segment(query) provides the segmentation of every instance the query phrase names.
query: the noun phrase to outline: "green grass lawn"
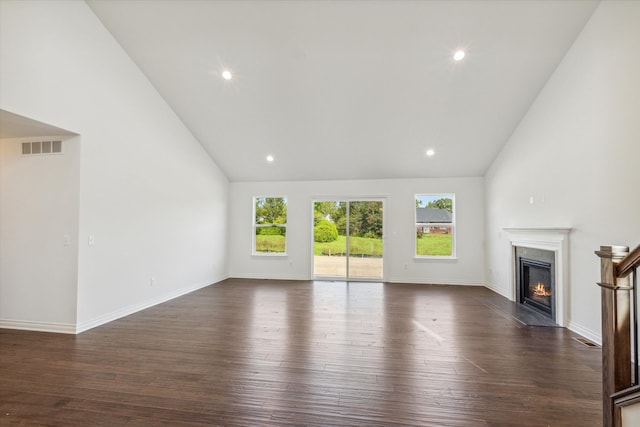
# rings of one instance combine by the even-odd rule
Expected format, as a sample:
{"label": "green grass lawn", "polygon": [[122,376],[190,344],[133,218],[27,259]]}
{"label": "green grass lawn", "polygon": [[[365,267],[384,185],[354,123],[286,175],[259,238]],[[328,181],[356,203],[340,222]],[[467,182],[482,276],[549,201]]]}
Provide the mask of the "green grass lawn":
{"label": "green grass lawn", "polygon": [[261,252],[284,253],[286,244],[285,236],[281,235],[256,235],[256,252]]}
{"label": "green grass lawn", "polygon": [[[417,255],[436,256],[452,256],[452,234],[425,234],[421,238],[417,238]],[[350,244],[350,251],[351,255],[381,256],[383,252],[382,239],[377,238],[351,237]],[[256,235],[256,252],[270,252],[281,253],[285,252],[285,236],[279,235]],[[324,243],[314,242],[314,255],[318,256],[323,255],[344,255],[346,246],[346,237],[341,235],[336,241]]]}
{"label": "green grass lawn", "polygon": [[452,256],[452,234],[424,234],[423,236],[417,238],[417,255],[436,256]]}
{"label": "green grass lawn", "polygon": [[[383,250],[382,239],[378,238],[350,237],[350,255],[382,256]],[[314,242],[314,255],[318,256],[323,255],[344,255],[346,248],[346,237],[342,235],[339,235],[336,241],[324,243]]]}

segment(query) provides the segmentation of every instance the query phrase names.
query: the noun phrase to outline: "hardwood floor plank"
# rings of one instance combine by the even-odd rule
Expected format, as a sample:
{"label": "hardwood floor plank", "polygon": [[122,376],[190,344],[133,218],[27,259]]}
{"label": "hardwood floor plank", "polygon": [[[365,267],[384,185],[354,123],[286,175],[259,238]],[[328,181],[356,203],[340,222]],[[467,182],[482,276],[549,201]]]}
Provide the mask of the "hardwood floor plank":
{"label": "hardwood floor plank", "polygon": [[355,426],[599,426],[601,418],[601,349],[582,346],[566,328],[528,327],[501,310],[494,292],[477,287],[399,284],[245,280],[231,279],[75,336],[0,329],[0,425],[88,425]]}

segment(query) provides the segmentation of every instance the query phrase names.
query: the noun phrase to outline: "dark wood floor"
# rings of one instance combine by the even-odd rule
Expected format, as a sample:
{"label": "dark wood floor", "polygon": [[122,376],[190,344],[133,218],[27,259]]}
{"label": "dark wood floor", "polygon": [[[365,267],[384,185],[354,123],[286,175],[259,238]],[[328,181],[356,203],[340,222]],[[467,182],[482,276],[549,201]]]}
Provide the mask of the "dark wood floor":
{"label": "dark wood floor", "polygon": [[118,425],[336,426],[601,426],[601,351],[578,343],[567,329],[525,326],[487,302],[497,297],[485,288],[473,287],[363,283],[249,281],[235,279],[212,286],[76,336],[6,330],[0,330],[0,425]]}

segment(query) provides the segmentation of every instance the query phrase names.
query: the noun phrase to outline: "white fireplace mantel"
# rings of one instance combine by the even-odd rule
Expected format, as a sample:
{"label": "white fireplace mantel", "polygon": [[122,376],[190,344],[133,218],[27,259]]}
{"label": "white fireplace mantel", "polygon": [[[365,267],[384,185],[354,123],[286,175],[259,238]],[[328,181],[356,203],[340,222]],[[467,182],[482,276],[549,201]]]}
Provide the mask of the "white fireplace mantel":
{"label": "white fireplace mantel", "polygon": [[556,323],[561,326],[566,327],[568,326],[569,283],[569,245],[568,238],[572,228],[532,228],[502,227],[508,236],[511,248],[509,252],[511,258],[510,262],[512,266],[512,300],[516,301],[516,280],[515,247],[522,247],[540,249],[554,252],[555,256],[555,309]]}

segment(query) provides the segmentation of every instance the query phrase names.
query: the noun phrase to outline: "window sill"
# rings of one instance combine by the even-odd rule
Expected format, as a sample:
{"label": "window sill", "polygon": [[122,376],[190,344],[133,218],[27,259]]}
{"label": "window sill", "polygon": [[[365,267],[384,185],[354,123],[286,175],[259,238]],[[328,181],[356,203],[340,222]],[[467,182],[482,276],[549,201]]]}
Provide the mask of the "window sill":
{"label": "window sill", "polygon": [[250,256],[258,258],[284,258],[288,257],[288,253],[267,252],[255,252]]}
{"label": "window sill", "polygon": [[458,261],[458,257],[456,256],[414,256],[414,261],[419,262],[456,262]]}

